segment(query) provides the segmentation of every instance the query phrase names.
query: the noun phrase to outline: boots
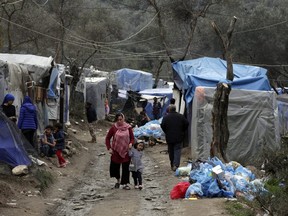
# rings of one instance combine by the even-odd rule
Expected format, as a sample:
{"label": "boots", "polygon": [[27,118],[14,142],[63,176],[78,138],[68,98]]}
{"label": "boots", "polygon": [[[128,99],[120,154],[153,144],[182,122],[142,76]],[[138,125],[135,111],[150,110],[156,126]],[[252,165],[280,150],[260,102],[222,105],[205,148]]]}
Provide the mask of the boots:
{"label": "boots", "polygon": [[88,141],[88,143],[97,143],[97,140],[94,138],[93,137],[91,141]]}

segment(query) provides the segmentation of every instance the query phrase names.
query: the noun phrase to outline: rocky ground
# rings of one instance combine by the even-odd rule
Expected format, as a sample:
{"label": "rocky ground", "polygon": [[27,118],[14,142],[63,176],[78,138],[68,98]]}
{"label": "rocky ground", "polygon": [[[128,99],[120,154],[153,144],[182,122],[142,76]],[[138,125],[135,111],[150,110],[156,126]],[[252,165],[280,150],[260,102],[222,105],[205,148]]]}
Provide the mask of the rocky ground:
{"label": "rocky ground", "polygon": [[[49,166],[43,169],[52,174],[54,181],[48,188],[43,191],[39,191],[39,183],[32,174],[20,177],[5,175],[0,175],[0,216],[12,216],[19,215],[23,216],[44,215],[65,215],[69,216],[78,215],[99,215],[103,216],[114,215],[140,215],[162,216],[173,215],[201,215],[205,216],[228,215],[224,208],[225,199],[203,199],[190,201],[182,200],[171,200],[169,194],[174,185],[181,181],[170,169],[168,155],[161,152],[167,149],[166,144],[158,144],[152,147],[147,146],[144,151],[145,154],[143,160],[145,167],[143,178],[144,189],[142,191],[131,188],[129,191],[121,189],[112,189],[116,180],[109,178],[109,164],[110,158],[104,143],[105,136],[110,124],[106,122],[100,122],[97,129],[98,143],[92,144],[87,142],[90,138],[88,131],[83,123],[79,125],[72,124],[72,128],[76,130],[75,134],[70,130],[68,139],[71,139],[77,150],[75,154],[69,159],[70,163],[66,168],[57,168],[56,163],[56,158],[51,161],[43,159]],[[190,150],[184,148],[182,160],[184,165]]]}

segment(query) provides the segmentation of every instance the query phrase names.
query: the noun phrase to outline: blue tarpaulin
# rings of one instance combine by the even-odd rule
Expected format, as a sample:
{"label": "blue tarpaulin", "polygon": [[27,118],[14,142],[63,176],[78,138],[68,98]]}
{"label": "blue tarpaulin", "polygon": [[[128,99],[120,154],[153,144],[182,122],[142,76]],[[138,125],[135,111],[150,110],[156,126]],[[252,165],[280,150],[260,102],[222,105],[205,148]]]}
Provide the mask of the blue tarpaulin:
{"label": "blue tarpaulin", "polygon": [[147,72],[139,71],[141,70],[136,70],[125,68],[121,69],[116,71],[116,78],[118,89],[128,90],[135,91],[140,91],[146,89],[152,88],[153,87],[153,83],[152,74]]}
{"label": "blue tarpaulin", "polygon": [[[173,90],[170,88],[156,88],[154,89],[146,89],[142,91],[138,92],[142,95],[149,95],[163,98],[165,100],[158,100],[160,101],[162,106],[161,111],[161,117],[165,115],[167,107],[169,106],[170,102],[169,100],[173,97]],[[153,102],[151,101],[149,102],[148,102],[145,108],[146,112],[150,119],[153,119],[153,113],[152,115],[153,106]]]}
{"label": "blue tarpaulin", "polygon": [[22,133],[16,127],[13,122],[11,122],[0,110],[0,161],[10,165],[10,166],[14,167],[20,165],[30,165],[31,161],[28,156],[24,148],[23,143],[24,142],[20,135],[18,135]]}
{"label": "blue tarpaulin", "polygon": [[[175,76],[174,81],[178,88],[185,91],[185,98],[187,103],[191,102],[193,98],[196,86],[216,87],[217,83],[221,82],[226,79],[227,69],[227,62],[218,58],[214,58],[204,57],[201,58],[190,60],[174,62],[172,66],[175,72],[174,74]],[[268,79],[266,75],[267,70],[263,68],[254,66],[243,65],[237,64],[233,64],[234,79],[231,84],[232,84],[232,88],[238,89],[255,90],[259,90],[270,91],[271,87]]]}

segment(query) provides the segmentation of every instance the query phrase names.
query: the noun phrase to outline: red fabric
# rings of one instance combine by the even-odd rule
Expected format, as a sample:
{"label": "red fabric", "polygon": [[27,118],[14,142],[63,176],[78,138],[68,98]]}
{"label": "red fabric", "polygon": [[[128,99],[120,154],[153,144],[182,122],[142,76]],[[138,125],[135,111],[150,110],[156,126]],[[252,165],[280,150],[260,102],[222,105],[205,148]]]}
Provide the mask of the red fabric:
{"label": "red fabric", "polygon": [[117,129],[116,133],[115,133],[113,138],[112,147],[113,151],[115,151],[123,158],[125,158],[126,154],[128,154],[128,149],[130,142],[129,128],[131,127],[130,125],[124,122],[121,124],[117,124],[118,122],[114,125]]}
{"label": "red fabric", "polygon": [[[113,125],[108,132],[106,136],[105,142],[107,149],[107,150],[111,149],[111,138],[115,139],[114,138],[114,136],[118,129],[117,129],[115,125]],[[111,160],[115,163],[122,163],[130,161],[130,157],[129,157],[128,153],[126,154],[124,158],[122,158],[115,150],[111,156]],[[127,145],[127,152],[128,152],[129,143],[135,143],[134,142],[134,136],[132,128],[130,126],[129,130],[128,128],[129,132],[130,141]]]}
{"label": "red fabric", "polygon": [[56,151],[56,154],[58,159],[59,165],[61,165],[65,163],[66,163],[66,162],[63,156],[62,155],[62,150],[60,149]]}
{"label": "red fabric", "polygon": [[179,183],[173,187],[173,188],[170,193],[170,198],[172,199],[176,199],[185,198],[185,194],[187,190],[190,185],[190,183],[188,182],[181,182]]}

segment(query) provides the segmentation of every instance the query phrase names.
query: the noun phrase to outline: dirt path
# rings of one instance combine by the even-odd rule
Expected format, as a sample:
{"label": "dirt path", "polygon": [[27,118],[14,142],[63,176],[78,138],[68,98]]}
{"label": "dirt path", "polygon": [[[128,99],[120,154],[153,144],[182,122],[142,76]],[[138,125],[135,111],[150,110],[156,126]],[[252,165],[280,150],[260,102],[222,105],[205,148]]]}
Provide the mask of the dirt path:
{"label": "dirt path", "polygon": [[[80,215],[91,216],[99,215],[104,216],[113,215],[117,216],[132,215],[142,216],[147,215],[155,216],[182,215],[195,215],[204,216],[227,215],[223,207],[224,199],[203,199],[195,201],[171,200],[169,196],[171,190],[174,185],[182,180],[174,177],[174,173],[170,170],[168,155],[160,152],[168,147],[164,145],[157,145],[153,147],[147,147],[144,151],[145,154],[143,160],[145,167],[143,178],[144,189],[141,191],[133,189],[129,191],[121,189],[112,189],[116,180],[109,178],[109,166],[110,158],[104,144],[104,140],[107,128],[103,128],[98,131],[98,144],[88,144],[88,133],[80,132],[75,135],[83,146],[83,150],[71,158],[71,163],[67,168],[63,169],[52,167],[53,170],[59,173],[57,177],[58,181],[43,195],[27,196],[27,194],[18,194],[17,207],[11,208],[0,208],[0,216],[10,216],[19,215],[23,216],[34,215],[76,216]],[[34,191],[30,192],[34,195]]]}

